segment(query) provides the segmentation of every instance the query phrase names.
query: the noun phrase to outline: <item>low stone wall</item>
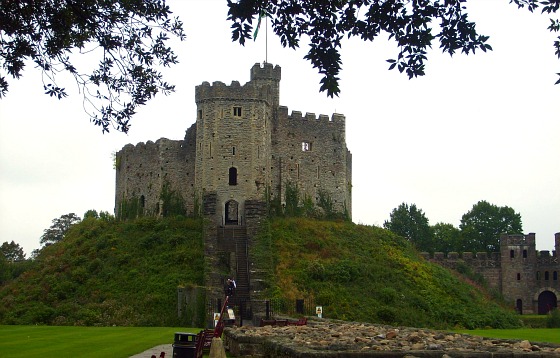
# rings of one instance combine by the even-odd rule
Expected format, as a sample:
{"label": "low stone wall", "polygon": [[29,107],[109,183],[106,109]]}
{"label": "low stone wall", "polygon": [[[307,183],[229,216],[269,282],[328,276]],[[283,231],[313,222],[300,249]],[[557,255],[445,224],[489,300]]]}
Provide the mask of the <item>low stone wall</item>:
{"label": "low stone wall", "polygon": [[306,326],[264,327],[241,327],[227,328],[224,332],[225,346],[233,357],[269,357],[273,358],[304,357],[324,358],[403,357],[409,358],[418,357],[442,358],[469,357],[483,358],[490,357],[560,357],[560,345],[522,341],[490,339],[460,334],[428,330],[357,323],[337,322],[322,320],[312,320]]}

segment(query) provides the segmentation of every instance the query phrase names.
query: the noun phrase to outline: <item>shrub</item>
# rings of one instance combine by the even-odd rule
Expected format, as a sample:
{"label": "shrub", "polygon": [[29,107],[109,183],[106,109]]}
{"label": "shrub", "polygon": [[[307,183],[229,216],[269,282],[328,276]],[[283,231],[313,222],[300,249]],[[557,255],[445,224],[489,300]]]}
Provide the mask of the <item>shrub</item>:
{"label": "shrub", "polygon": [[550,328],[560,328],[560,310],[557,308],[552,310],[549,314],[547,318],[547,327]]}

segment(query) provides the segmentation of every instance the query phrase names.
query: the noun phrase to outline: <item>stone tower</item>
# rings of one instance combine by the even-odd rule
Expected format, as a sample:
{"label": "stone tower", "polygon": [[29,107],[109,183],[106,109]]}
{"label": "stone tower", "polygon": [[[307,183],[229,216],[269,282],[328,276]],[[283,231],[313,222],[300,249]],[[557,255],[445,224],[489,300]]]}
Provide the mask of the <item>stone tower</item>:
{"label": "stone tower", "polygon": [[251,81],[242,86],[235,80],[229,87],[221,82],[215,82],[211,85],[205,82],[196,87],[197,118],[196,125],[196,137],[197,147],[195,167],[195,188],[205,202],[215,200],[215,205],[206,206],[205,216],[214,216],[214,221],[222,225],[229,224],[243,224],[245,220],[246,200],[265,201],[267,186],[270,182],[271,134],[272,121],[277,111],[279,100],[279,83],[281,75],[280,67],[266,64],[262,67],[257,63],[251,70]]}
{"label": "stone tower", "polygon": [[533,290],[532,283],[535,276],[536,262],[537,255],[536,250],[535,234],[531,233],[527,235],[502,235],[500,238],[500,250],[501,274],[502,275],[500,292],[507,293],[507,297],[516,297],[515,305],[516,309],[521,312],[533,309],[530,301],[525,299],[529,287]]}

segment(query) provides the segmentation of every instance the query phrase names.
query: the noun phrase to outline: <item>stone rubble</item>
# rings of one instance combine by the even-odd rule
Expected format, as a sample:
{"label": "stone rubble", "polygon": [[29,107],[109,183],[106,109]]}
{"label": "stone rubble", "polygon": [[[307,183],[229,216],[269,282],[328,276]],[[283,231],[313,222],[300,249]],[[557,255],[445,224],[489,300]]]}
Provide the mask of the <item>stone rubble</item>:
{"label": "stone rubble", "polygon": [[442,351],[441,357],[453,357],[454,353],[460,352],[462,355],[481,352],[521,354],[535,352],[541,352],[541,356],[560,356],[560,345],[548,344],[535,344],[526,340],[522,341],[493,339],[454,333],[443,332],[426,329],[421,329],[402,327],[394,327],[362,323],[355,323],[327,321],[309,321],[307,326],[263,327],[240,327],[232,328],[228,333],[233,339],[247,337],[252,341],[259,340],[272,342],[293,351],[318,352],[373,352],[377,351],[410,352],[406,357],[414,357],[414,351]]}

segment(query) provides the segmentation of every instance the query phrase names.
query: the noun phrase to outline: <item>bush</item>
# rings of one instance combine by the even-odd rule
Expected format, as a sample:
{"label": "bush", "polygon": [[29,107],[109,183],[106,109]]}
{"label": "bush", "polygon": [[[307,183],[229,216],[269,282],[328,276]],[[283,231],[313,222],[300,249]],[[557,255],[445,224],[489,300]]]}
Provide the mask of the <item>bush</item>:
{"label": "bush", "polygon": [[549,314],[547,318],[547,328],[560,328],[560,310],[557,308],[552,310]]}

